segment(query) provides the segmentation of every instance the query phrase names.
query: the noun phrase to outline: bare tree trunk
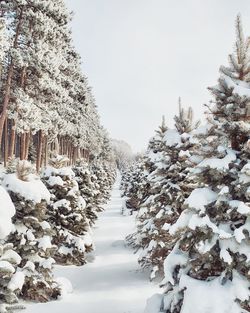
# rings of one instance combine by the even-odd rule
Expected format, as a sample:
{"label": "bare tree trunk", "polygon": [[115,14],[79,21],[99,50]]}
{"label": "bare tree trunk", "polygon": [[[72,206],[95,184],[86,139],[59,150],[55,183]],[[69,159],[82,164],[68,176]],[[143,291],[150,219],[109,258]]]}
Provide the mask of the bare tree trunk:
{"label": "bare tree trunk", "polygon": [[25,148],[24,159],[26,160],[28,159],[29,151],[31,135],[31,133],[29,132],[25,134]]}
{"label": "bare tree trunk", "polygon": [[48,139],[47,135],[44,139],[44,166],[47,166],[48,162]]}
{"label": "bare tree trunk", "polygon": [[41,167],[42,154],[43,140],[43,134],[41,130],[40,130],[38,134],[37,151],[36,168],[36,169],[38,173]]}
{"label": "bare tree trunk", "polygon": [[20,160],[24,160],[25,159],[25,155],[26,139],[26,135],[27,134],[23,133],[21,135],[21,140],[20,155]]}
{"label": "bare tree trunk", "polygon": [[9,158],[12,159],[15,153],[16,136],[16,127],[15,120],[11,120],[11,132],[10,137],[9,154]]}
{"label": "bare tree trunk", "polygon": [[4,129],[4,165],[6,168],[8,161],[8,119],[5,120]]}

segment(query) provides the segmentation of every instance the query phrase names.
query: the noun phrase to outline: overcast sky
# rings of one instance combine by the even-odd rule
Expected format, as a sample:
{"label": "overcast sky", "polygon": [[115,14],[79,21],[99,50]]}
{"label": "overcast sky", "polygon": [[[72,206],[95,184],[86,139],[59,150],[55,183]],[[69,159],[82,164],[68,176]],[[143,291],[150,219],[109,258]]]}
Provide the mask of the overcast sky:
{"label": "overcast sky", "polygon": [[75,12],[72,28],[75,45],[83,60],[83,69],[89,78],[90,85],[92,86],[103,125],[108,129],[111,137],[127,141],[135,151],[139,151],[146,147],[148,141],[160,123],[162,114],[166,116],[166,120],[169,126],[173,126],[173,117],[178,111],[177,99],[181,95],[183,105],[193,107],[197,117],[202,117],[203,103],[208,103],[210,97],[207,87],[216,84],[219,66],[227,63],[227,55],[233,51],[235,32],[234,24],[237,13],[241,13],[246,36],[250,34],[250,0],[66,0],[69,8]]}

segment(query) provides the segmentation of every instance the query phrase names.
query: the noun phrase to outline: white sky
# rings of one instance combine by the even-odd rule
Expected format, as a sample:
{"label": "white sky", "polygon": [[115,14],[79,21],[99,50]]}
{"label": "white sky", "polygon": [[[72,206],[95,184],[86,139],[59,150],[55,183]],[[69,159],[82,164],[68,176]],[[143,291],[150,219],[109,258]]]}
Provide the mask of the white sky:
{"label": "white sky", "polygon": [[178,108],[177,101],[180,95],[184,106],[192,105],[197,117],[202,117],[203,103],[208,103],[210,96],[206,88],[217,83],[219,65],[227,63],[227,55],[232,52],[235,32],[234,23],[237,13],[241,12],[245,33],[250,36],[250,0],[66,0],[69,8],[75,12],[72,28],[75,45],[83,60],[83,69],[89,78],[97,103],[102,122],[113,138],[126,140],[136,152],[146,147],[148,141],[161,121],[161,115],[165,115],[168,126],[173,126],[173,117],[177,112]]}

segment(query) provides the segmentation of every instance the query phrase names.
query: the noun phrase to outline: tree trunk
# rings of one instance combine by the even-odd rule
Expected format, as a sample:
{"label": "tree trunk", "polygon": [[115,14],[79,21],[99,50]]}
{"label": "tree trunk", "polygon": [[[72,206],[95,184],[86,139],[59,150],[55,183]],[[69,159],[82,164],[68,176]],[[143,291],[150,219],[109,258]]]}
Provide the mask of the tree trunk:
{"label": "tree trunk", "polygon": [[26,144],[26,135],[27,134],[23,133],[21,135],[21,140],[20,155],[20,160],[24,160],[25,158],[25,152],[26,148],[25,150]]}
{"label": "tree trunk", "polygon": [[47,135],[44,139],[44,166],[47,166],[48,162],[48,139]]}
{"label": "tree trunk", "polygon": [[28,160],[29,150],[31,138],[31,133],[29,132],[25,134],[25,148],[24,159],[27,160]]}
{"label": "tree trunk", "polygon": [[[0,115],[0,147],[2,141],[4,124],[6,119],[8,106],[9,104],[11,90],[12,80],[14,72],[14,64],[12,59],[11,59],[7,77],[6,85],[4,91],[3,103],[2,107],[2,111]],[[17,25],[14,42],[13,47],[16,48],[18,43],[18,39],[20,32],[22,21],[23,16],[23,12],[24,8],[22,7]]]}
{"label": "tree trunk", "polygon": [[40,130],[38,134],[37,151],[37,153],[36,168],[37,171],[38,173],[41,167],[42,154],[43,140],[43,134],[41,130]]}
{"label": "tree trunk", "polygon": [[9,154],[9,158],[12,159],[15,153],[16,136],[16,127],[15,120],[11,120],[11,132],[10,137]]}
{"label": "tree trunk", "polygon": [[8,162],[8,141],[9,143],[8,138],[8,119],[5,120],[4,129],[4,167],[6,167]]}

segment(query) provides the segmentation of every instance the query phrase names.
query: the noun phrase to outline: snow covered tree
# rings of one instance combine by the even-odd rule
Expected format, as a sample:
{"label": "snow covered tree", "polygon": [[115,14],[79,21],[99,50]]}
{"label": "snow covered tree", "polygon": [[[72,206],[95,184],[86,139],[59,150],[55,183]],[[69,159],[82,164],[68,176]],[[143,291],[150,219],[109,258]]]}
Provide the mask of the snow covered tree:
{"label": "snow covered tree", "polygon": [[86,216],[86,202],[80,195],[78,184],[75,179],[75,175],[71,168],[65,166],[69,160],[63,156],[57,155],[49,161],[51,165],[44,169],[42,176],[45,184],[52,195],[51,201],[49,204],[49,219],[55,231],[52,242],[57,248],[54,257],[58,264],[67,265],[72,264],[77,265],[81,265],[85,263],[85,252],[92,251],[92,240],[90,234],[89,222]]}
{"label": "snow covered tree", "polygon": [[80,193],[81,195],[84,199],[86,203],[86,208],[85,210],[87,219],[88,219],[91,226],[94,224],[98,216],[97,215],[98,211],[100,210],[97,205],[95,200],[99,193],[95,188],[95,178],[93,174],[90,170],[89,165],[84,159],[79,159],[76,164],[73,168],[79,188]]}
{"label": "snow covered tree", "polygon": [[194,310],[200,313],[210,312],[237,313],[250,312],[250,287],[249,272],[250,268],[249,255],[249,218],[250,214],[249,197],[250,182],[249,161],[250,155],[248,133],[249,135],[249,122],[247,117],[250,86],[248,76],[249,48],[244,39],[241,27],[240,18],[237,17],[236,29],[237,31],[236,50],[234,54],[230,56],[230,68],[222,68],[218,86],[211,88],[212,92],[215,97],[215,105],[212,110],[216,127],[215,132],[221,136],[223,140],[218,140],[217,148],[211,156],[204,159],[197,167],[195,173],[198,185],[184,202],[183,211],[177,221],[169,229],[169,233],[177,238],[176,244],[164,262],[165,276],[163,283],[166,289],[165,294],[159,303],[158,311],[170,313],[188,312]]}
{"label": "snow covered tree", "polygon": [[[18,0],[10,1],[1,1],[2,16],[1,25],[8,25],[8,37],[5,41],[4,27],[1,27],[0,42],[0,55],[2,67],[2,78],[0,86],[0,100],[2,104],[0,114],[0,142],[3,138],[2,153],[6,166],[8,158],[18,157],[22,160],[36,160],[37,172],[42,166],[47,165],[50,154],[54,147],[56,141],[59,145],[59,153],[68,156],[70,164],[74,164],[79,157],[87,157],[91,154],[97,155],[101,153],[101,147],[103,139],[103,129],[101,125],[94,99],[86,77],[81,70],[81,60],[73,45],[72,36],[69,27],[71,16],[66,8],[63,0],[25,1]],[[9,48],[5,50],[4,45],[9,42]]]}
{"label": "snow covered tree", "polygon": [[18,304],[18,295],[21,291],[24,280],[23,274],[17,271],[17,267],[21,262],[21,257],[13,249],[13,245],[5,242],[6,238],[13,229],[12,220],[11,220],[15,213],[15,208],[7,192],[0,186],[0,199],[2,204],[0,211],[0,312],[2,313],[11,312],[15,309],[19,309],[23,307]]}
{"label": "snow covered tree", "polygon": [[136,186],[135,193],[134,195],[133,189],[126,192],[131,195],[126,201],[128,204],[134,202],[139,210],[137,217],[137,223],[138,221],[137,230],[135,233],[128,236],[127,240],[129,244],[138,249],[143,248],[145,245],[143,236],[141,236],[141,229],[145,220],[147,220],[148,215],[146,209],[145,213],[142,207],[144,203],[146,203],[150,196],[158,192],[159,192],[160,184],[157,187],[152,184],[151,178],[151,174],[155,171],[157,167],[157,163],[161,157],[162,152],[164,147],[163,140],[165,134],[168,129],[165,124],[165,118],[163,117],[162,123],[158,130],[156,131],[156,135],[150,139],[147,151],[144,156],[142,160],[142,164],[139,166],[144,170],[140,174],[140,179],[138,183],[136,182],[137,176],[135,174],[135,181],[132,182],[131,187]]}
{"label": "snow covered tree", "polygon": [[141,248],[143,249],[139,258],[139,262],[144,266],[152,269],[151,279],[155,278],[156,273],[161,276],[163,275],[163,263],[166,256],[171,250],[174,244],[175,240],[169,236],[168,229],[177,219],[181,212],[182,205],[188,193],[188,186],[183,182],[189,171],[195,164],[194,152],[197,142],[192,135],[192,131],[198,127],[199,123],[194,121],[192,109],[190,107],[186,110],[182,108],[179,99],[179,115],[175,116],[175,129],[160,128],[164,130],[164,136],[162,136],[161,151],[158,155],[154,165],[155,167],[148,177],[149,183],[151,187],[150,192],[150,196],[141,204],[141,208],[138,214],[138,236]]}
{"label": "snow covered tree", "polygon": [[132,213],[133,211],[137,211],[139,209],[140,205],[147,193],[147,188],[144,188],[144,184],[142,183],[146,181],[146,175],[149,173],[145,169],[144,157],[142,155],[141,159],[130,167],[125,169],[122,173],[122,178],[121,185],[122,195],[124,199],[124,209],[123,207],[124,213],[128,210]]}
{"label": "snow covered tree", "polygon": [[[15,279],[18,280],[23,280],[20,292],[20,296],[25,299],[34,301],[45,302],[51,299],[56,299],[60,293],[59,289],[53,278],[52,271],[52,266],[55,262],[53,258],[53,254],[56,248],[51,241],[53,233],[51,226],[46,220],[48,212],[47,208],[50,198],[50,194],[39,178],[34,173],[34,169],[28,161],[19,161],[17,164],[17,169],[16,173],[9,173],[4,176],[2,184],[9,193],[12,200],[16,208],[16,213],[13,219],[15,227],[15,230],[7,237],[7,242],[12,243],[14,251],[19,254],[21,259],[16,277],[12,282],[14,290],[15,284]],[[20,283],[17,281],[16,284]]]}
{"label": "snow covered tree", "polygon": [[95,177],[92,178],[95,179],[95,188],[98,192],[96,199],[96,203],[100,210],[102,210],[102,206],[109,200],[110,196],[111,189],[116,177],[116,165],[115,161],[114,154],[108,134],[106,130],[102,126],[101,128],[102,132],[100,146],[100,151],[98,155],[94,156],[92,160],[90,160],[90,168]]}
{"label": "snow covered tree", "polygon": [[215,104],[210,109],[215,121],[218,121],[218,127],[225,131],[225,135],[230,135],[230,140],[232,149],[239,150],[248,137],[249,129],[248,123],[250,116],[249,92],[250,74],[249,61],[250,63],[249,54],[249,49],[250,42],[249,38],[245,39],[242,28],[240,16],[237,16],[236,23],[236,34],[235,53],[229,55],[229,67],[221,66],[220,70],[221,74],[217,86],[209,88],[215,99]]}
{"label": "snow covered tree", "polygon": [[132,150],[129,144],[122,140],[120,140],[112,139],[111,142],[112,147],[113,147],[115,159],[117,166],[117,167],[119,170],[123,170],[130,166],[132,164],[133,160],[133,155]]}

